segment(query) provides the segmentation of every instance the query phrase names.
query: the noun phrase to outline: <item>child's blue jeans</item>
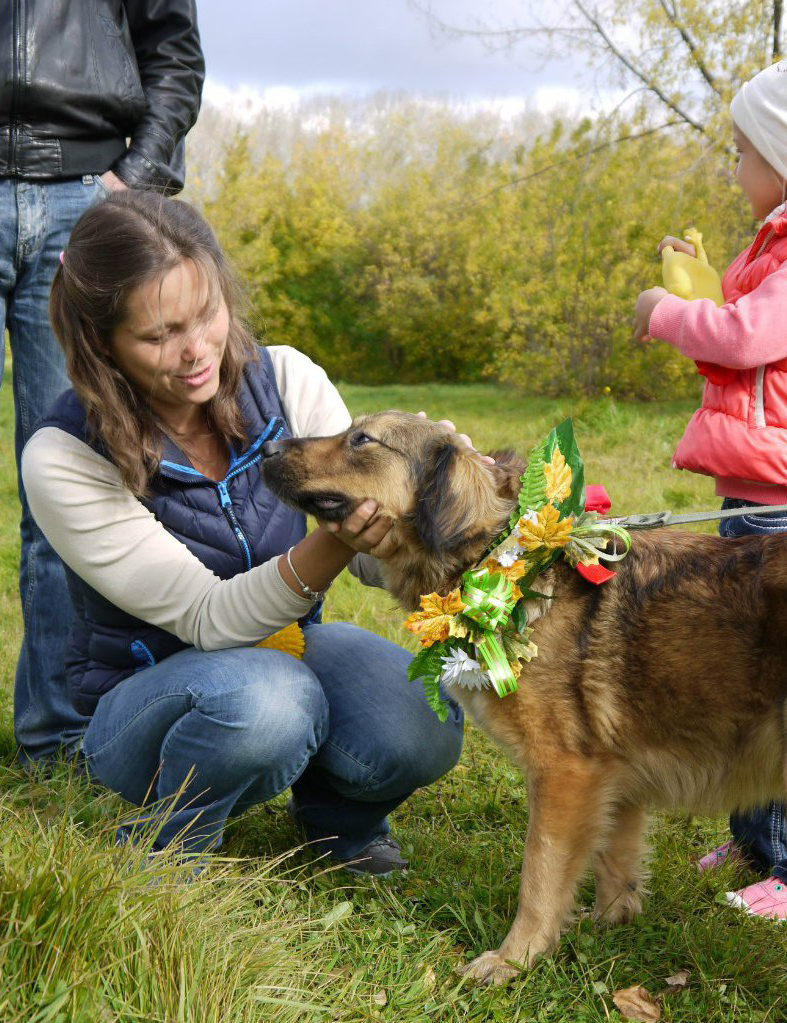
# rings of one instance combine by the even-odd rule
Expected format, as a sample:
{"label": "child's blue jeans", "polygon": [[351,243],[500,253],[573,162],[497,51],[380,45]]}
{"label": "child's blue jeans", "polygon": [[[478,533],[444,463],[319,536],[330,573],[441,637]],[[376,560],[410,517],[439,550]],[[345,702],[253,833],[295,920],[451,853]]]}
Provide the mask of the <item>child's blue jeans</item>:
{"label": "child's blue jeans", "polygon": [[145,831],[159,848],[175,842],[191,853],[219,846],[227,819],[292,787],[297,819],[309,841],[321,840],[318,849],[337,859],[352,858],[375,838],[388,833],[387,814],[417,788],[431,783],[456,765],[462,746],[462,712],[454,703],[443,725],[424,701],[420,684],[406,679],[411,654],[396,645],[349,624],[312,625],[305,630],[306,649],[303,661],[273,649],[236,648],[207,652],[189,648],[131,676],[101,698],[84,736],[83,749],[89,774],[139,807],[153,801],[157,804],[138,816],[134,828]]}
{"label": "child's blue jeans", "polygon": [[[753,865],[787,883],[787,834],[785,830],[785,806],[780,803],[773,803],[769,806],[731,815],[730,828],[736,845]],[[760,516],[743,516],[722,520],[719,527],[720,535],[724,537],[739,537],[749,535],[767,535],[787,531],[787,513],[772,513]],[[722,507],[726,509],[746,506],[752,503],[739,499],[725,498]]]}

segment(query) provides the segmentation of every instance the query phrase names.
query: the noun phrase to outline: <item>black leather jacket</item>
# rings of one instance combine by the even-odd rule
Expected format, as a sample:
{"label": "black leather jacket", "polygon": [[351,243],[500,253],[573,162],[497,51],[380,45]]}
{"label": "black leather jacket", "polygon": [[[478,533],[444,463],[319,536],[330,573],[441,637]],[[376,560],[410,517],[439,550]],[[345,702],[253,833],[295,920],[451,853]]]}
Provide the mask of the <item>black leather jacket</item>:
{"label": "black leather jacket", "polygon": [[127,185],[177,192],[184,182],[184,136],[196,120],[205,70],[196,21],[195,0],[0,0],[0,176],[27,179],[63,179],[112,169]]}

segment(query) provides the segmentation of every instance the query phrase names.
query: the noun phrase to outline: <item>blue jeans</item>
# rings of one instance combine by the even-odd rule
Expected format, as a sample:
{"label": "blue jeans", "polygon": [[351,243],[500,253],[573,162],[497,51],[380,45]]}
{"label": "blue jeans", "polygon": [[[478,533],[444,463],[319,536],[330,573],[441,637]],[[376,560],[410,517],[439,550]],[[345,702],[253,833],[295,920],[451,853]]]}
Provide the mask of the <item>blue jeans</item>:
{"label": "blue jeans", "polygon": [[157,849],[174,842],[190,853],[219,846],[227,819],[292,787],[296,819],[308,839],[336,859],[352,858],[377,836],[388,834],[387,814],[420,786],[428,785],[453,767],[462,749],[462,711],[455,705],[442,725],[424,701],[420,685],[406,680],[410,654],[396,645],[349,624],[313,625],[305,629],[306,649],[302,662],[279,651],[240,647],[208,653],[189,648],[135,674],[102,697],[84,736],[83,748],[89,774],[136,805],[154,804],[121,829],[121,839],[141,830]]}
{"label": "blue jeans", "polygon": [[[56,183],[26,182],[14,179],[0,179],[0,337],[8,329],[13,359],[13,393],[15,409],[15,449],[18,470],[22,449],[38,419],[45,414],[59,394],[69,386],[62,352],[49,325],[48,306],[50,283],[77,217],[104,192],[104,187],[91,176]],[[65,642],[71,618],[71,607],[62,566],[30,514],[20,475],[18,489],[22,512],[21,521],[20,593],[23,611],[24,635],[16,672],[14,699],[14,729],[22,760],[55,757],[61,750],[68,756],[76,751],[86,720],[73,709],[67,694],[64,673]]]}
{"label": "blue jeans", "polygon": [[[787,833],[785,829],[785,805],[775,802],[769,806],[731,815],[730,827],[735,843],[754,867],[787,882]],[[760,516],[743,516],[722,520],[718,529],[722,537],[738,537],[750,535],[770,535],[776,533],[787,532],[787,516],[783,512]],[[752,503],[738,499],[724,498],[722,508],[744,507]]]}

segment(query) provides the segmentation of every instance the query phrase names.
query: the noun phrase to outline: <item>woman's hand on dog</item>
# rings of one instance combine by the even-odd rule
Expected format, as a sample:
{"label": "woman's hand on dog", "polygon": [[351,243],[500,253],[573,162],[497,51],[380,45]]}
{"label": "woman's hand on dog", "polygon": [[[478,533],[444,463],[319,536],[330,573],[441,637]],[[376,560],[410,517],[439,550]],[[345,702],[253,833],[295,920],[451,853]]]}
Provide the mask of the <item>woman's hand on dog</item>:
{"label": "woman's hand on dog", "polygon": [[[475,447],[470,437],[465,434],[457,434],[457,439],[467,446],[473,453],[477,454],[482,462],[490,465],[495,464],[495,459],[488,455],[482,455]],[[456,426],[452,421],[445,419],[438,421],[438,425],[442,426],[451,432],[456,432]],[[426,419],[428,414],[424,411],[420,411],[417,415]]]}
{"label": "woman's hand on dog", "polygon": [[341,523],[320,523],[321,528],[343,542],[349,547],[359,553],[366,553],[383,560],[392,556],[398,548],[398,543],[392,531],[392,521],[388,516],[380,515],[377,503],[371,499],[366,499]]}

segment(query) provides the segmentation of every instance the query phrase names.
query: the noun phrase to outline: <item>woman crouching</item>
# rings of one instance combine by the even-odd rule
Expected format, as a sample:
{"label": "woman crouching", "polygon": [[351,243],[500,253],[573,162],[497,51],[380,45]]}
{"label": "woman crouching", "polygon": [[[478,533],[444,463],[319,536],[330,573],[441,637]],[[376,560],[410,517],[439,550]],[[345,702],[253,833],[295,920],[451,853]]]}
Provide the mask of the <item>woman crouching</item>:
{"label": "woman crouching", "polygon": [[[144,193],[113,193],[78,221],[53,282],[50,317],[65,354],[73,389],[62,395],[24,449],[23,480],[35,518],[66,566],[75,614],[69,641],[67,673],[73,704],[90,718],[82,747],[89,774],[147,812],[121,831],[121,841],[141,835],[157,850],[176,842],[188,854],[218,847],[227,819],[292,787],[291,813],[306,838],[350,869],[384,875],[407,866],[389,832],[387,814],[417,789],[453,767],[461,749],[462,721],[458,708],[441,726],[406,675],[410,654],[395,645],[349,624],[319,624],[323,594],[348,564],[363,580],[376,582],[374,555],[386,557],[389,525],[367,501],[337,533],[321,527],[307,536],[304,517],[278,502],[262,481],[260,463],[264,441],[291,436],[328,435],[345,430],[351,417],[322,369],[291,347],[257,347],[239,321],[237,287],[208,224],[189,204]],[[304,627],[304,659],[277,650],[256,648],[258,641],[297,621]]]}

